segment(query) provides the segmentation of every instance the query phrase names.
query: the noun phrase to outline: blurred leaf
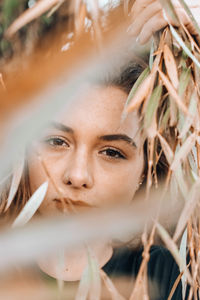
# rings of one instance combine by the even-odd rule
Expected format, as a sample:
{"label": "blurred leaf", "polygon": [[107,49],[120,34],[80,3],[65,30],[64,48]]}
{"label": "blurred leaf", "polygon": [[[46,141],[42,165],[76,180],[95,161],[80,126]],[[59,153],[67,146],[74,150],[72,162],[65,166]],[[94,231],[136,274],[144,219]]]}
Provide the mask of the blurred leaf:
{"label": "blurred leaf", "polygon": [[179,189],[184,199],[187,200],[188,192],[188,188],[184,179],[183,170],[182,165],[179,164],[175,171],[173,172],[175,176],[177,183],[179,187]]}
{"label": "blurred leaf", "polygon": [[167,72],[169,79],[170,77],[171,82],[173,85],[175,89],[177,89],[179,85],[178,74],[176,62],[174,57],[170,49],[166,43],[164,46],[164,57],[165,65]]}
{"label": "blurred leaf", "polygon": [[48,182],[45,182],[37,189],[25,205],[22,210],[19,214],[15,220],[12,225],[12,227],[19,227],[24,225],[30,220],[37,210],[41,204],[46,194],[48,186]]}
{"label": "blurred leaf", "polygon": [[87,263],[87,265],[81,277],[81,278],[77,292],[75,299],[76,300],[86,300],[89,292],[90,282],[89,266]]}
{"label": "blurred leaf", "polygon": [[[183,261],[185,261],[185,266],[187,263],[187,228],[186,228],[181,239],[180,248],[179,253],[180,251],[180,255]],[[182,299],[185,299],[186,290],[187,284],[187,280],[185,275],[184,272],[181,278],[182,286]],[[180,270],[181,272],[185,270]]]}
{"label": "blurred leaf", "polygon": [[180,270],[184,270],[185,273],[189,282],[191,283],[192,281],[192,279],[188,270],[187,269],[185,262],[181,257],[178,250],[177,246],[168,233],[163,226],[158,223],[156,223],[156,226],[160,235],[160,236],[171,253],[178,265]]}
{"label": "blurred leaf", "polygon": [[192,24],[193,24],[194,27],[199,36],[200,36],[200,28],[192,13],[191,12],[190,8],[188,6],[184,0],[179,0],[180,4],[181,3],[190,19]]}
{"label": "blurred leaf", "polygon": [[60,1],[58,0],[40,0],[32,7],[28,9],[15,20],[9,27],[6,31],[5,33],[6,37],[10,37],[9,38],[14,34],[21,28],[32,21],[46,12],[54,6]]}
{"label": "blurred leaf", "polygon": [[173,5],[171,0],[159,0],[162,6],[167,14],[176,25],[180,24],[179,20]]}
{"label": "blurred leaf", "polygon": [[101,276],[102,278],[105,284],[105,285],[109,292],[112,300],[125,300],[125,298],[121,295],[119,293],[114,285],[111,280],[103,270],[102,269],[100,270]]}
{"label": "blurred leaf", "polygon": [[186,53],[198,67],[199,69],[200,67],[200,63],[192,53],[183,41],[179,34],[177,32],[173,27],[174,26],[169,25],[170,27],[170,31],[171,29],[172,34],[177,41]]}
{"label": "blurred leaf", "polygon": [[182,161],[184,161],[194,145],[196,140],[196,133],[193,133],[188,137],[180,148],[178,152],[175,155],[174,160],[170,167],[170,168],[173,172],[181,162]]}
{"label": "blurred leaf", "polygon": [[177,241],[177,239],[178,239],[185,228],[188,221],[195,209],[198,201],[199,201],[200,183],[200,179],[198,179],[193,185],[191,190],[188,196],[187,195],[187,200],[184,207],[180,217],[177,224],[173,239],[175,240],[173,241]]}
{"label": "blurred leaf", "polygon": [[189,115],[187,116],[185,121],[183,125],[182,131],[180,133],[179,138],[182,139],[186,134],[189,130],[194,120],[195,115],[197,111],[197,105],[198,97],[195,89],[194,91],[191,98],[188,110],[189,111]]}
{"label": "blurred leaf", "polygon": [[5,27],[7,27],[13,19],[15,15],[15,13],[19,5],[19,1],[17,0],[4,0],[3,3],[2,9],[2,13],[4,20]]}
{"label": "blurred leaf", "polygon": [[13,172],[13,175],[8,197],[5,209],[5,213],[10,206],[14,198],[19,186],[23,171],[24,167],[24,158],[15,165]]}
{"label": "blurred leaf", "polygon": [[152,40],[150,51],[149,58],[149,67],[151,71],[153,66],[154,51],[154,40]]}
{"label": "blurred leaf", "polygon": [[88,248],[88,260],[89,268],[91,283],[89,293],[89,299],[92,300],[100,300],[101,296],[101,286],[100,269],[98,263],[94,255],[91,251],[89,247]]}

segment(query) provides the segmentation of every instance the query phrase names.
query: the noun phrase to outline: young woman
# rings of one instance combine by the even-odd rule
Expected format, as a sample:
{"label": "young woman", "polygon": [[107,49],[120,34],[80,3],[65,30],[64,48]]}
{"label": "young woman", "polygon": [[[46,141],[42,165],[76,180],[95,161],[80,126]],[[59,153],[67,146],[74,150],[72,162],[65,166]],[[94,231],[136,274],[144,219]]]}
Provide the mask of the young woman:
{"label": "young woman", "polygon": [[[123,203],[131,203],[138,189],[146,171],[146,156],[141,127],[139,110],[130,113],[122,123],[121,117],[128,94],[135,81],[141,73],[143,68],[138,65],[132,63],[113,78],[97,83],[88,83],[78,94],[77,98],[72,101],[68,101],[65,108],[60,115],[55,117],[37,141],[33,141],[27,152],[27,165],[18,192],[8,212],[12,215],[20,211],[26,201],[28,196],[34,193],[39,186],[45,181],[49,182],[48,191],[37,213],[41,216],[55,215],[59,213],[68,214],[106,207]],[[142,259],[142,249],[133,250],[123,246],[118,249],[113,249],[112,242],[102,242],[90,245],[100,267],[110,276],[122,275],[131,277],[132,281],[137,275]],[[150,299],[167,299],[175,281],[179,274],[179,270],[170,253],[164,248],[155,246],[151,248],[148,266],[149,289]],[[67,281],[79,281],[87,263],[87,252],[84,247],[75,251],[65,253],[61,268],[57,268],[59,263],[56,255],[50,258],[38,260],[38,264],[42,271],[53,277]],[[179,283],[172,299],[181,299],[181,283]]]}

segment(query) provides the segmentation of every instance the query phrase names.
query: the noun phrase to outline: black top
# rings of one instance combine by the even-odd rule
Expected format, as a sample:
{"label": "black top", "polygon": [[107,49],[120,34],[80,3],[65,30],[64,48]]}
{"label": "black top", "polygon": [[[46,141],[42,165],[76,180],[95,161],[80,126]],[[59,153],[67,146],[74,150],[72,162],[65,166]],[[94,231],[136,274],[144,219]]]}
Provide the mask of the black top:
{"label": "black top", "polygon": [[[150,252],[150,258],[148,264],[148,284],[149,294],[150,300],[167,300],[171,290],[176,280],[179,275],[179,269],[170,252],[166,249],[162,247],[158,246],[152,246]],[[109,262],[104,266],[103,270],[110,276],[129,276],[133,279],[137,276],[142,259],[142,250],[135,251],[131,249],[127,248],[120,248],[115,250],[113,255]],[[182,285],[180,280],[178,285],[173,295],[172,300],[182,300]]]}

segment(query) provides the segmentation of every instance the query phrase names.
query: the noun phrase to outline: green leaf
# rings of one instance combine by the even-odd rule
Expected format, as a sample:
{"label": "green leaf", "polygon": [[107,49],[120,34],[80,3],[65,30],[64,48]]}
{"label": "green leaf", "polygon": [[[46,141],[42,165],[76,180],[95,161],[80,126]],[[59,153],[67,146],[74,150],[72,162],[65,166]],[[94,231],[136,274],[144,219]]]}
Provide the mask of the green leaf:
{"label": "green leaf", "polygon": [[144,118],[144,128],[149,128],[152,122],[152,120],[156,112],[160,99],[162,92],[162,85],[159,85],[154,89],[152,94],[148,102],[148,103]]}
{"label": "green leaf", "polygon": [[150,72],[150,70],[148,66],[141,74],[136,81],[131,90],[129,94],[126,102],[125,107],[127,106],[134,96],[138,88],[142,82],[146,79]]}
{"label": "green leaf", "polygon": [[3,3],[2,12],[4,20],[5,27],[7,27],[14,18],[18,7],[20,3],[19,2],[18,0],[4,0]]}
{"label": "green leaf", "polygon": [[192,53],[188,47],[186,45],[175,29],[174,29],[172,25],[168,25],[170,26],[170,31],[171,29],[172,34],[177,41],[183,49],[185,52],[193,61],[197,66],[199,69],[200,67],[200,63],[197,59]]}
{"label": "green leaf", "polygon": [[180,97],[183,96],[188,85],[190,80],[191,72],[190,68],[185,69],[185,67],[181,73],[179,81],[178,93]]}

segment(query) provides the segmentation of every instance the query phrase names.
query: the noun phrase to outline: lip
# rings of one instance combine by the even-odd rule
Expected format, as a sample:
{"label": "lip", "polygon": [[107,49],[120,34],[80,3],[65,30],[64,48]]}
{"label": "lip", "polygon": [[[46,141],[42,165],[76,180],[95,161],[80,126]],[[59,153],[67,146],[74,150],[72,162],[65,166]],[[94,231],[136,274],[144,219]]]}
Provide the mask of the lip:
{"label": "lip", "polygon": [[65,206],[69,212],[75,212],[87,210],[88,208],[93,209],[91,208],[95,208],[95,206],[91,205],[84,201],[80,200],[74,200],[70,198],[63,197],[62,199],[56,198],[52,200],[56,202],[57,202],[58,205],[63,205],[63,201],[65,205]]}

